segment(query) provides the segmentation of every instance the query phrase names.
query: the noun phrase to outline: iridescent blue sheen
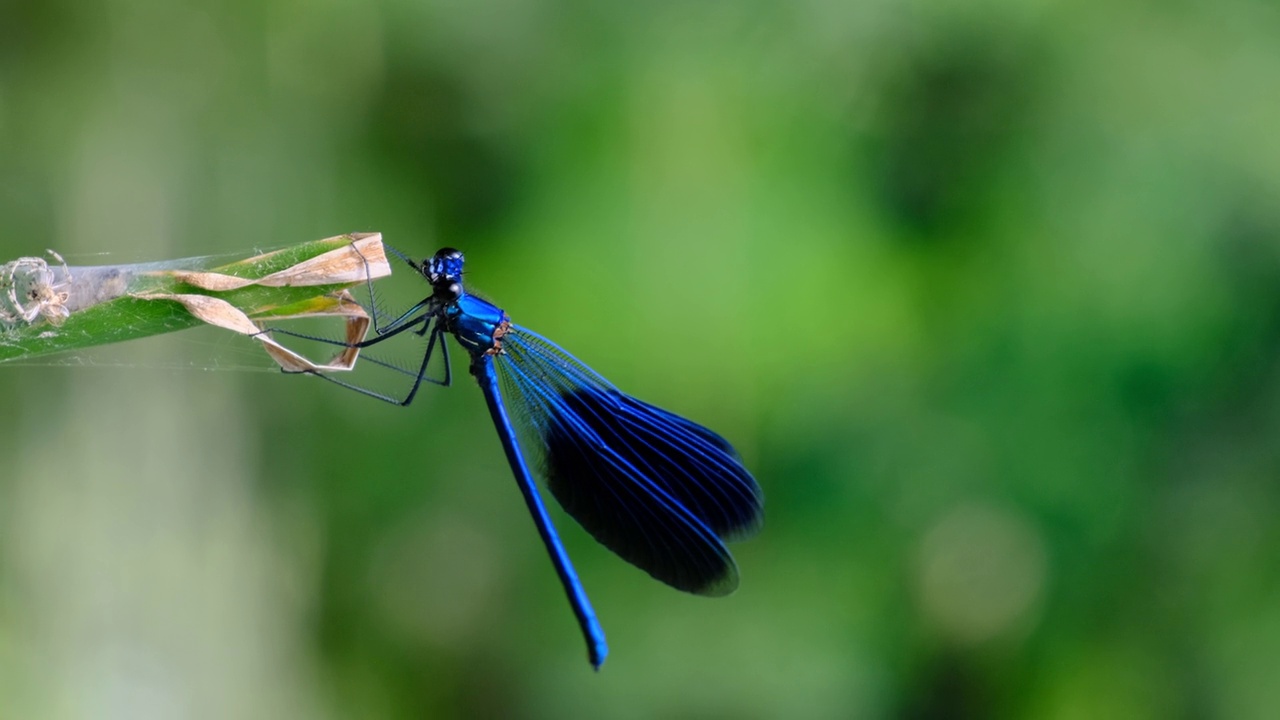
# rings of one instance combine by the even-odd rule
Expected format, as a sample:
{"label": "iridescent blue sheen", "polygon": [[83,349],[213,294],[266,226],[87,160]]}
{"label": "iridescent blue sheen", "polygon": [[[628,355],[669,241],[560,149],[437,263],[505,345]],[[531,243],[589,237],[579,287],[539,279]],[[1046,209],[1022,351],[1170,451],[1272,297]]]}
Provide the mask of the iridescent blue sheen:
{"label": "iridescent blue sheen", "polygon": [[[683,591],[710,596],[727,595],[738,586],[738,568],[723,542],[747,538],[761,529],[764,502],[760,488],[728,441],[709,429],[627,395],[549,340],[511,323],[502,309],[466,291],[462,282],[464,259],[460,251],[444,248],[422,264],[400,257],[431,284],[433,293],[359,347],[373,345],[409,330],[430,336],[427,352],[405,399],[388,397],[321,374],[328,380],[389,402],[408,405],[423,381],[449,385],[451,377],[443,334],[451,334],[470,356],[470,373],[477,379],[519,487],[587,641],[590,662],[598,669],[608,654],[604,634],[540,496],[535,478],[541,476],[560,505],[600,543],[656,579]],[[426,371],[436,346],[446,355],[444,379],[428,379]]]}

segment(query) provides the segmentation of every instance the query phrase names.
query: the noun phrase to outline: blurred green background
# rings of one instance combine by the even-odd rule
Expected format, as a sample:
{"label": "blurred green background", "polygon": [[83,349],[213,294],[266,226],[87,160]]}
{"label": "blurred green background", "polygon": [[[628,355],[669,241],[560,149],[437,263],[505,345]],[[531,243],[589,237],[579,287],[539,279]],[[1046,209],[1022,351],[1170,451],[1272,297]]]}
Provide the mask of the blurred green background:
{"label": "blurred green background", "polygon": [[469,279],[523,323],[555,339],[626,390],[715,428],[738,446],[767,493],[765,532],[734,548],[744,579],[737,595],[717,601],[677,594],[609,555],[561,514],[558,523],[612,643],[608,664],[593,674],[565,600],[506,467],[479,393],[467,379],[400,410],[313,380],[267,372],[201,372],[211,346],[176,335],[121,347],[126,367],[0,367],[0,718],[321,718],[521,717],[950,718],[1266,718],[1280,705],[1280,122],[1280,10],[1274,2],[735,2],[655,3],[401,0],[3,0],[0,4],[0,258],[58,250],[79,265],[219,254],[373,229],[417,257],[449,244],[467,251]]}

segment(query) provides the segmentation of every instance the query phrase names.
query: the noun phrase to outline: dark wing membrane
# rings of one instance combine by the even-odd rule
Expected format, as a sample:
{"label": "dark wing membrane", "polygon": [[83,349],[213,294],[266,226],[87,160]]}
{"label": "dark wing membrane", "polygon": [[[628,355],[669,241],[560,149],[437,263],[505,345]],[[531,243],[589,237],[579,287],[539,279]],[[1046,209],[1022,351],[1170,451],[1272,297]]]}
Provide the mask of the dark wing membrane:
{"label": "dark wing membrane", "polygon": [[596,540],[661,581],[685,591],[711,595],[727,594],[737,586],[737,569],[720,537],[745,537],[759,528],[762,516],[761,492],[728,443],[706,428],[625,395],[595,373],[546,340],[525,330],[514,328],[504,339],[505,355],[497,358],[498,371],[526,449],[537,451],[549,488],[560,503]]}
{"label": "dark wing membrane", "polygon": [[[561,401],[607,447],[621,449],[636,468],[682,504],[719,536],[726,540],[748,538],[759,529],[762,517],[762,501],[758,487],[729,444],[711,430],[614,390],[602,391],[592,389],[571,391]],[[558,467],[556,453],[551,453],[551,469],[561,469],[564,476],[574,477],[573,453],[565,453]]]}
{"label": "dark wing membrane", "polygon": [[547,482],[557,500],[597,541],[662,582],[688,592],[709,595],[723,595],[732,592],[739,584],[736,565],[718,537],[685,507],[636,468],[636,464],[593,435],[593,429],[567,405],[558,406],[547,441]]}

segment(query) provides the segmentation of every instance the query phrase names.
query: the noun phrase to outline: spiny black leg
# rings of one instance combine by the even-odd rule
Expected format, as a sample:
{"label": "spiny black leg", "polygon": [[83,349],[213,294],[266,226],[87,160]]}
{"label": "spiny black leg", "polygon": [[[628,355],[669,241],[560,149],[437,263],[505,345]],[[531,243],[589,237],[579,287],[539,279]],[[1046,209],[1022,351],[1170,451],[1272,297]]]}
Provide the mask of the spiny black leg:
{"label": "spiny black leg", "polygon": [[[367,258],[353,245],[353,249],[360,258],[366,269],[366,283],[370,305],[369,311],[372,319],[375,335],[381,336],[395,329],[399,324],[426,304],[426,300],[422,301],[384,328],[379,327],[376,294],[373,285],[373,280]],[[413,270],[417,275],[422,275],[423,271],[421,265],[388,244],[382,243],[384,250],[389,251]]]}
{"label": "spiny black leg", "polygon": [[[330,338],[320,337],[274,327],[263,329],[253,335],[254,337],[266,333],[278,333],[289,336],[333,345],[363,349],[377,344],[416,327],[420,324],[423,326],[423,332],[418,333],[423,336],[430,320],[434,315],[434,311],[429,311],[377,336],[355,343],[349,343]],[[419,310],[425,301],[409,311],[406,316]],[[400,323],[404,316],[395,322]]]}
{"label": "spiny black leg", "polygon": [[[421,365],[416,373],[414,382],[406,396],[400,399],[340,380],[326,373],[311,370],[301,371],[306,374],[314,375],[328,381],[367,396],[395,405],[406,406],[412,402],[424,380],[430,383],[447,387],[451,385],[451,369],[449,360],[447,343],[441,338],[441,329],[437,326],[431,333]],[[437,340],[443,351],[445,363],[445,376],[442,381],[426,377],[427,369],[437,344]],[[399,370],[401,369],[379,361],[374,361],[377,364]]]}

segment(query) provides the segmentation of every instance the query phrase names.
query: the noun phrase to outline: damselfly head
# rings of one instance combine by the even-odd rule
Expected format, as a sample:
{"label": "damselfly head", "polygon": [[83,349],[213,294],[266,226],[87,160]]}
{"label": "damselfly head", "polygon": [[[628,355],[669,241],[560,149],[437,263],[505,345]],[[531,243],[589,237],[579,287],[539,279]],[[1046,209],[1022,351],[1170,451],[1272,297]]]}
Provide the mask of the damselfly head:
{"label": "damselfly head", "polygon": [[429,260],[424,263],[427,271],[427,278],[434,286],[442,281],[461,282],[464,263],[464,256],[462,252],[456,249],[447,247],[441,249]]}
{"label": "damselfly head", "polygon": [[432,284],[435,298],[445,302],[454,302],[462,296],[462,278],[464,262],[463,252],[453,248],[441,248],[431,259],[425,263],[427,280]]}

